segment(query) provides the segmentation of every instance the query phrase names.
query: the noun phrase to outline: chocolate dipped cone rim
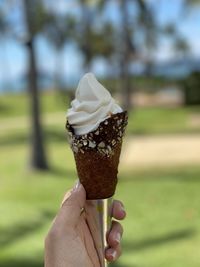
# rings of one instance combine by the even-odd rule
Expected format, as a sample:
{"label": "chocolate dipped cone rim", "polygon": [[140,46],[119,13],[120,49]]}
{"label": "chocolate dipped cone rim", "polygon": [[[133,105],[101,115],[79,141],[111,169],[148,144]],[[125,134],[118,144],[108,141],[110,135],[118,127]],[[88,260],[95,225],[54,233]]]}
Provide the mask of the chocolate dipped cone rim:
{"label": "chocolate dipped cone rim", "polygon": [[118,143],[121,143],[124,134],[128,119],[127,111],[124,111],[120,113],[113,114],[102,122],[99,125],[97,129],[86,134],[82,135],[76,135],[72,126],[67,120],[66,127],[68,131],[69,137],[69,142],[71,146],[73,152],[76,153],[80,152],[84,154],[86,150],[87,151],[95,151],[100,154],[104,156],[109,157],[113,155],[114,150]]}

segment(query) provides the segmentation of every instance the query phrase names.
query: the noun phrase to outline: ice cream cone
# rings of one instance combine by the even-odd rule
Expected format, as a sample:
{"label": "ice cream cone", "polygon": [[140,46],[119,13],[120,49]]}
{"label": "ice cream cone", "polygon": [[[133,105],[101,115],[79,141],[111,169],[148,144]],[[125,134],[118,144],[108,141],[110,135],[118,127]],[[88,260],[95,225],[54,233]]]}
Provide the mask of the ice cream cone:
{"label": "ice cream cone", "polygon": [[109,117],[99,124],[98,128],[86,134],[82,135],[76,135],[72,126],[67,121],[66,127],[68,131],[69,135],[69,141],[71,145],[72,150],[74,154],[78,176],[86,191],[87,195],[87,199],[104,199],[109,198],[114,195],[117,183],[117,177],[119,161],[121,150],[122,141],[128,117],[126,111],[111,115]]}
{"label": "ice cream cone", "polygon": [[75,99],[71,102],[71,106],[68,110],[66,127],[68,131],[70,144],[74,155],[78,176],[86,191],[87,199],[85,207],[86,221],[92,236],[101,267],[108,267],[105,257],[105,250],[108,244],[106,237],[110,229],[112,217],[112,196],[114,195],[118,179],[117,178],[119,161],[123,137],[127,122],[128,117],[126,112],[118,105],[109,92],[100,84],[92,73],[88,73],[83,76],[78,85],[75,95]]}

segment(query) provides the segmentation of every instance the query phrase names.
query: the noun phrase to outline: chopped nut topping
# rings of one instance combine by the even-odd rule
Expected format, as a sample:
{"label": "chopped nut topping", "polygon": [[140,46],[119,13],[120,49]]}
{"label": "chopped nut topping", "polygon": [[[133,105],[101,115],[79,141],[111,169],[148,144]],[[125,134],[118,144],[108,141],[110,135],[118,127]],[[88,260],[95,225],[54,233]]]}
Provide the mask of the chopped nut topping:
{"label": "chopped nut topping", "polygon": [[89,141],[89,147],[91,148],[95,148],[96,147],[96,143],[91,141]]}
{"label": "chopped nut topping", "polygon": [[119,113],[117,114],[111,114],[112,116],[102,122],[98,128],[92,132],[82,135],[75,135],[74,132],[73,128],[67,121],[66,127],[68,131],[69,142],[74,153],[78,153],[80,150],[80,153],[84,153],[86,151],[92,150],[96,150],[96,151],[104,156],[109,157],[113,155],[115,147],[117,144],[122,142],[122,137],[124,133],[126,125],[127,125],[127,117],[126,113]]}
{"label": "chopped nut topping", "polygon": [[104,148],[105,147],[105,143],[103,141],[99,143],[98,146],[99,147]]}
{"label": "chopped nut topping", "polygon": [[87,140],[83,140],[83,144],[85,147],[88,143]]}

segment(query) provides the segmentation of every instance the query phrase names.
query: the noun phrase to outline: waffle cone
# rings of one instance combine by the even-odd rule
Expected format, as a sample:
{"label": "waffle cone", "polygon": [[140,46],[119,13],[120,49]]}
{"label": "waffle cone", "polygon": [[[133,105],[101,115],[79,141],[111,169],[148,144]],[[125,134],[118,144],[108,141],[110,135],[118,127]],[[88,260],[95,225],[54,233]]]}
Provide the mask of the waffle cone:
{"label": "waffle cone", "polygon": [[72,126],[67,122],[67,128],[69,132],[70,138],[71,147],[73,151],[77,170],[78,176],[86,191],[87,199],[103,199],[108,198],[114,195],[117,183],[117,178],[119,161],[121,150],[123,136],[127,122],[127,112],[121,112],[113,115],[101,123],[96,130],[85,135],[75,135]]}

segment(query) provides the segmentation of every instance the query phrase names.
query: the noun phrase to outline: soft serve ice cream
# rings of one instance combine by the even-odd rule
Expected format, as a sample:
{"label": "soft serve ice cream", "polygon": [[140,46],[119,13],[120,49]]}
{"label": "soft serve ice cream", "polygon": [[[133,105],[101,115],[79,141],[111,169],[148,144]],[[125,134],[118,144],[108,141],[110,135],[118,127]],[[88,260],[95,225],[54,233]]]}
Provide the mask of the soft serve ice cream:
{"label": "soft serve ice cream", "polygon": [[85,134],[94,130],[98,127],[100,123],[109,117],[110,115],[115,114],[122,112],[122,110],[120,106],[116,104],[115,100],[114,100],[109,92],[100,84],[92,73],[86,73],[80,81],[78,87],[76,91],[75,99],[71,102],[71,108],[68,110],[67,117],[69,124],[73,126],[76,135],[81,135]]}

